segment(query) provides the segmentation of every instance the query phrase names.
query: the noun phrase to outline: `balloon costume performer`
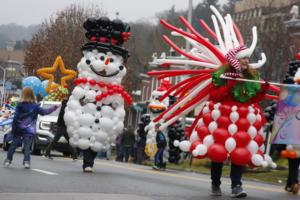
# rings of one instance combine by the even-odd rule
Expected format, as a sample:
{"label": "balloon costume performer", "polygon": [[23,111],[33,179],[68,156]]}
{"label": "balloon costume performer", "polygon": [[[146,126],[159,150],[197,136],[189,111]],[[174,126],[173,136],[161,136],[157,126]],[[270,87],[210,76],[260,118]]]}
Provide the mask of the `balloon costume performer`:
{"label": "balloon costume performer", "polygon": [[[264,116],[257,103],[263,98],[275,99],[278,97],[266,94],[267,89],[279,93],[279,88],[267,84],[259,84],[259,75],[255,70],[263,66],[266,60],[265,54],[261,53],[262,59],[255,63],[249,63],[249,58],[252,54],[255,48],[257,41],[257,32],[256,27],[252,27],[253,40],[250,48],[246,48],[242,37],[238,29],[232,20],[231,16],[227,15],[223,18],[216,8],[211,6],[214,31],[201,19],[200,22],[205,31],[213,38],[218,45],[215,46],[194,29],[183,17],[178,17],[190,32],[186,32],[179,28],[172,26],[162,19],[161,22],[164,26],[173,31],[173,35],[182,37],[190,43],[193,47],[191,51],[187,52],[181,49],[172,42],[166,35],[162,38],[179,53],[187,58],[187,60],[167,59],[159,59],[156,61],[164,66],[172,64],[196,66],[205,68],[206,69],[152,71],[147,74],[155,76],[159,79],[167,77],[183,75],[190,75],[190,77],[180,82],[171,88],[161,99],[162,100],[172,93],[178,97],[178,101],[156,118],[154,122],[162,123],[161,129],[166,128],[183,115],[188,113],[204,102],[206,102],[202,110],[193,122],[190,133],[188,133],[188,140],[174,142],[175,146],[179,146],[182,151],[189,152],[196,158],[203,158],[207,157],[211,159],[213,163],[218,163],[217,170],[220,174],[212,174],[213,178],[213,186],[215,179],[216,189],[219,189],[222,164],[226,159],[230,159],[232,164],[238,168],[240,173],[232,177],[232,189],[233,195],[240,194],[245,195],[242,190],[240,181],[242,171],[241,167],[246,165],[255,166],[269,166],[276,167],[276,165],[269,156],[263,153],[264,148],[263,144],[264,140],[262,128],[265,122]],[[241,78],[246,81],[235,81],[222,78],[224,76],[233,78]]]}
{"label": "balloon costume performer", "polygon": [[117,19],[112,21],[106,17],[102,17],[98,19],[90,18],[86,20],[83,26],[86,30],[87,43],[83,45],[82,50],[83,56],[78,64],[78,78],[74,80],[76,86],[73,91],[67,104],[66,111],[64,117],[70,139],[70,144],[83,150],[84,154],[84,162],[83,167],[84,171],[92,171],[93,163],[97,152],[108,150],[118,134],[123,132],[124,125],[123,123],[125,115],[124,103],[132,104],[132,99],[120,84],[126,73],[126,69],[124,65],[128,57],[128,51],[121,45],[128,40],[131,33],[129,25]]}

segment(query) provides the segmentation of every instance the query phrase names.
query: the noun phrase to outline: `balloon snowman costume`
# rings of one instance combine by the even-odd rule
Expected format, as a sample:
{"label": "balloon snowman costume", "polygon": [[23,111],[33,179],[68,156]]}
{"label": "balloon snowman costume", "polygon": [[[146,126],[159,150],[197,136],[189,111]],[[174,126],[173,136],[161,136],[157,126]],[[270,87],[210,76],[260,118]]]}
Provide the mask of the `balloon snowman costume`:
{"label": "balloon snowman costume", "polygon": [[[199,20],[203,28],[208,34],[217,44],[216,46],[205,38],[192,27],[183,17],[179,17],[182,23],[189,29],[190,33],[169,24],[162,19],[161,22],[164,26],[173,31],[172,35],[182,37],[192,45],[192,50],[188,52],[181,49],[172,42],[166,35],[162,38],[179,53],[187,58],[186,60],[172,59],[156,59],[162,65],[181,65],[185,64],[191,66],[202,67],[202,69],[153,71],[147,74],[157,76],[159,79],[163,77],[170,77],[182,75],[190,75],[190,77],[173,86],[161,99],[162,100],[172,93],[176,94],[178,100],[171,106],[153,121],[157,123],[162,123],[161,129],[165,129],[181,117],[191,111],[196,107],[206,102],[201,111],[192,124],[191,131],[187,134],[188,140],[180,141],[175,141],[174,145],[179,147],[182,151],[189,152],[195,157],[200,158],[208,157],[214,162],[222,162],[229,158],[235,165],[268,166],[276,167],[269,155],[264,154],[264,140],[262,127],[265,122],[263,113],[257,103],[263,98],[275,99],[276,97],[265,93],[269,90],[279,93],[279,88],[265,84],[242,81],[236,81],[223,79],[222,76],[234,78],[241,78],[243,72],[241,64],[238,59],[251,56],[255,48],[257,41],[257,32],[256,27],[252,27],[253,40],[250,48],[246,48],[242,37],[237,27],[229,14],[223,18],[216,8],[211,6],[214,31],[202,20]],[[261,53],[262,59],[255,63],[250,63],[249,68],[254,69],[262,67],[266,60],[265,54]],[[242,77],[246,79],[259,80],[259,74],[257,72]]]}
{"label": "balloon snowman costume", "polygon": [[66,107],[64,118],[70,138],[70,144],[83,150],[90,149],[96,152],[109,149],[111,144],[115,141],[115,137],[123,131],[124,126],[123,122],[125,117],[124,102],[131,104],[133,99],[125,92],[123,87],[120,85],[122,80],[126,73],[126,69],[124,63],[128,57],[128,51],[122,47],[123,43],[127,41],[130,35],[130,26],[119,20],[112,21],[105,17],[98,18],[100,19],[88,18],[84,24],[86,31],[87,43],[83,45],[82,50],[83,56],[78,64],[78,78],[74,80],[75,85]]}
{"label": "balloon snowman costume", "polygon": [[[150,111],[150,115],[151,121],[161,113],[167,109],[169,105],[169,99],[167,96],[163,101],[159,101],[160,97],[162,97],[167,91],[167,90],[171,88],[172,84],[169,80],[168,78],[162,80],[159,87],[152,91],[149,105],[148,106],[148,107]],[[154,123],[151,123],[145,127],[145,131],[147,132],[147,139],[146,143],[149,144],[155,144],[156,142],[156,134],[155,130]]]}

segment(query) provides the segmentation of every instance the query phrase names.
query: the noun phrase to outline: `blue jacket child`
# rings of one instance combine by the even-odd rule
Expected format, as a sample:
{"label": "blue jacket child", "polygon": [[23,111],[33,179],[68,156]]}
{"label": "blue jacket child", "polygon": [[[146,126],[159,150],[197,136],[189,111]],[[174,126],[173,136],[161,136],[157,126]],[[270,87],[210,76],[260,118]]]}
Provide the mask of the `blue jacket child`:
{"label": "blue jacket child", "polygon": [[46,109],[41,108],[39,104],[35,103],[35,97],[33,92],[31,88],[27,87],[23,89],[22,94],[21,102],[17,105],[13,120],[12,129],[13,139],[7,153],[7,157],[4,163],[5,167],[9,167],[13,159],[13,155],[15,151],[19,144],[23,142],[23,147],[24,157],[23,164],[27,169],[30,168],[30,148],[36,132],[36,123],[38,114],[45,115],[49,114],[57,109],[57,105]]}

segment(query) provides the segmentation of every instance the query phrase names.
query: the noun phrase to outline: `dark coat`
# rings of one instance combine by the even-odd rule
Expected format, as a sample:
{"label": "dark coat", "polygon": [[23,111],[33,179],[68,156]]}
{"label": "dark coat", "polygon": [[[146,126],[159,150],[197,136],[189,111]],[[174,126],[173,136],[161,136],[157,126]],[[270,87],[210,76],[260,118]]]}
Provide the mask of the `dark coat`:
{"label": "dark coat", "polygon": [[160,148],[165,148],[167,144],[166,138],[164,134],[160,131],[158,131],[156,135],[156,139],[157,147]]}
{"label": "dark coat", "polygon": [[24,135],[34,135],[36,132],[36,123],[38,114],[42,115],[46,115],[49,114],[57,109],[57,106],[53,106],[49,108],[45,109],[41,107],[40,106],[39,104],[27,102],[20,102],[17,106],[15,111],[14,116],[12,127],[12,132],[13,134]]}

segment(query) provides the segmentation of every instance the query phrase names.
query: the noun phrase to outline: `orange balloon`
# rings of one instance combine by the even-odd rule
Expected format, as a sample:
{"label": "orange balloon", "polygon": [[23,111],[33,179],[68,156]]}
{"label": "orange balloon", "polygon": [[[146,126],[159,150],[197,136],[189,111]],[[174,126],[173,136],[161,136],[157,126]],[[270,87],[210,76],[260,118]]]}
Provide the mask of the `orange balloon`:
{"label": "orange balloon", "polygon": [[283,158],[287,158],[288,156],[288,151],[287,150],[283,150],[282,152],[281,150],[280,156]]}
{"label": "orange balloon", "polygon": [[297,157],[297,153],[294,151],[289,151],[288,154],[288,158],[292,159],[296,159]]}

